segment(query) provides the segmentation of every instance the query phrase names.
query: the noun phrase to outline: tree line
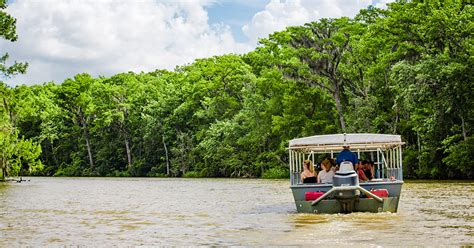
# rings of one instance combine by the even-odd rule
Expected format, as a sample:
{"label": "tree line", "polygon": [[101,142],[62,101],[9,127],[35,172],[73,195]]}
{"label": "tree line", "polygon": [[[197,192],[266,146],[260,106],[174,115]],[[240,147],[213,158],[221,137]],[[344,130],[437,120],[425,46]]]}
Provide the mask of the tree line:
{"label": "tree line", "polygon": [[[230,54],[195,60],[172,71],[158,70],[148,73],[122,73],[109,77],[93,77],[83,72],[59,84],[49,82],[42,85],[9,87],[0,83],[0,156],[3,175],[92,176],[175,176],[198,177],[254,177],[275,178],[288,176],[288,155],[286,149],[289,139],[320,134],[362,132],[400,134],[406,143],[404,155],[404,174],[406,178],[472,179],[474,166],[474,138],[472,134],[474,117],[473,88],[473,6],[463,1],[413,1],[391,2],[386,10],[369,7],[360,11],[353,19],[348,17],[324,19],[276,32],[263,39],[255,50],[243,55]],[[5,65],[8,54],[0,62],[4,76],[24,72],[27,64]],[[14,42],[15,32],[9,37],[2,28],[2,37]]]}

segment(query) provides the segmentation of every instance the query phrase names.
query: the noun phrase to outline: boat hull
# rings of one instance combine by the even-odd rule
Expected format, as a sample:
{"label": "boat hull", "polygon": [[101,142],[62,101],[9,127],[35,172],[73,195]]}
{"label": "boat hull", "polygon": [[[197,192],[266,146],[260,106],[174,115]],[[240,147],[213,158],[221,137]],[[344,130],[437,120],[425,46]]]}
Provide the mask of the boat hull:
{"label": "boat hull", "polygon": [[[360,183],[361,187],[367,190],[382,189],[387,189],[390,197],[384,197],[382,202],[378,202],[376,199],[368,198],[362,194],[361,197],[354,198],[354,205],[352,211],[355,212],[397,212],[401,190],[403,181],[388,181],[376,182]],[[326,192],[333,188],[331,184],[300,184],[291,186],[291,188],[295,201],[297,212],[302,213],[326,213],[330,214],[335,213],[343,213],[345,212],[338,200],[330,196],[313,206],[311,201],[305,201],[305,192],[313,192],[317,191]]]}

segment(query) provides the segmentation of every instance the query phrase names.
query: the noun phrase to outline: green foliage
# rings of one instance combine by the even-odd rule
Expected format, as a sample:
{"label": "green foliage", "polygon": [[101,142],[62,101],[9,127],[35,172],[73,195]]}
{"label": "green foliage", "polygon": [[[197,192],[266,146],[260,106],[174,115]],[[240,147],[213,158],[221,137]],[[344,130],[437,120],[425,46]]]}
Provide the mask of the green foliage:
{"label": "green foliage", "polygon": [[196,178],[202,177],[206,176],[202,174],[202,173],[194,171],[188,171],[182,175],[184,176],[182,177],[189,178]]}
{"label": "green foliage", "polygon": [[474,164],[474,137],[470,137],[467,139],[459,142],[452,145],[447,145],[446,153],[449,154],[442,160],[449,168],[450,173],[447,176],[450,178],[464,178],[466,179],[473,178],[474,170],[473,172]]}
{"label": "green foliage", "polygon": [[106,176],[111,177],[129,177],[131,176],[129,172],[127,171],[123,171],[115,170],[111,172],[106,175]]}
{"label": "green foliage", "polygon": [[40,146],[34,142],[30,140],[26,140],[18,136],[18,132],[10,130],[6,127],[2,127],[0,131],[0,159],[1,163],[2,177],[7,176],[17,176],[22,168],[25,167],[26,171],[25,170],[26,174],[34,172],[36,170],[42,170],[42,165],[41,161],[37,160],[41,152]]}
{"label": "green foliage", "polygon": [[289,170],[285,167],[276,167],[268,170],[263,173],[262,178],[267,179],[276,179],[289,178]]}
{"label": "green foliage", "polygon": [[[18,37],[16,33],[16,19],[10,15],[3,11],[7,7],[6,0],[0,0],[0,37],[8,41],[12,42],[17,41]],[[0,76],[9,77],[19,73],[24,74],[29,63],[21,63],[15,61],[13,65],[9,66],[6,63],[9,57],[9,53],[4,53],[6,54],[0,55]]]}
{"label": "green foliage", "polygon": [[[285,178],[289,176],[287,146],[290,139],[313,135],[346,132],[399,133],[406,143],[404,159],[404,175],[410,178],[472,178],[474,104],[472,94],[473,86],[473,8],[461,1],[427,1],[399,1],[389,4],[387,11],[371,7],[363,10],[353,19],[346,17],[320,20],[272,34],[253,51],[241,56],[232,54],[201,59],[171,71],[159,70],[149,73],[121,73],[108,78],[80,74],[59,84],[49,83],[39,86],[1,87],[0,120],[2,146],[9,173],[54,175],[59,176],[148,176]],[[11,17],[5,17],[7,28],[0,32],[7,39],[16,38]],[[37,159],[40,153],[41,162],[46,165],[43,171]],[[0,1],[0,8],[5,8],[5,1]]]}
{"label": "green foliage", "polygon": [[163,173],[159,172],[161,171],[160,168],[156,167],[152,167],[148,173],[147,174],[148,177],[166,177],[167,175]]}
{"label": "green foliage", "polygon": [[16,117],[14,102],[15,104],[15,93],[12,91],[2,83],[0,85],[0,165],[1,175],[0,180],[3,180],[7,176],[17,176],[22,170],[24,174],[36,173],[34,171],[41,170],[43,166],[41,162],[38,158],[41,153],[41,149],[40,145],[31,139],[27,139],[21,136],[19,132],[15,127],[14,120]]}

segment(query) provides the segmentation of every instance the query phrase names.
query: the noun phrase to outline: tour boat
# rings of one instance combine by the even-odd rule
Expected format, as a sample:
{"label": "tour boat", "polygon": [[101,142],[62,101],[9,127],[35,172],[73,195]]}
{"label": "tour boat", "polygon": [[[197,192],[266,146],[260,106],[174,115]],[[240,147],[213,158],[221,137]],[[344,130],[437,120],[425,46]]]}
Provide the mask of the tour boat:
{"label": "tour boat", "polygon": [[[320,135],[294,139],[289,142],[289,157],[291,190],[295,201],[297,212],[302,213],[339,213],[362,212],[397,212],[403,182],[402,167],[402,141],[400,135],[375,134],[367,133],[358,133],[356,134],[342,134]],[[315,164],[324,157],[329,157],[336,159],[337,155],[343,150],[343,146],[349,146],[351,151],[356,154],[359,159],[363,158],[374,161],[374,179],[367,181],[360,181],[352,163],[346,162],[341,163],[333,178],[333,183],[302,183],[301,176],[304,160],[310,160]]]}

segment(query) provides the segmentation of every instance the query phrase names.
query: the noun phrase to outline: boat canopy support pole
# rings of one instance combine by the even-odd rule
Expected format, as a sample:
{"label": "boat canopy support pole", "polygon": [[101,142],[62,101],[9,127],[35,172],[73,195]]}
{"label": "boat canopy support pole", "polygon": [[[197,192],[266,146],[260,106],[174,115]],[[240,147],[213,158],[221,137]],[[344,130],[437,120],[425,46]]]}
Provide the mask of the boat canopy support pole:
{"label": "boat canopy support pole", "polygon": [[377,152],[377,178],[381,178],[381,168],[380,163],[381,165],[380,161],[380,157],[378,149]]}
{"label": "boat canopy support pole", "polygon": [[365,189],[359,186],[356,186],[358,189],[368,195],[369,195],[376,200],[381,203],[383,203],[383,199],[380,197]]}
{"label": "boat canopy support pole", "polygon": [[332,188],[320,197],[312,202],[311,205],[314,206],[318,204],[319,202],[323,200],[328,196],[334,192],[338,190],[337,189],[333,187],[334,188]]}
{"label": "boat canopy support pole", "polygon": [[399,180],[403,180],[403,171],[402,167],[403,169],[402,163],[403,159],[402,161],[402,148],[400,147],[398,148],[399,154]]}
{"label": "boat canopy support pole", "polygon": [[290,177],[291,185],[295,184],[294,183],[294,176],[293,163],[292,156],[293,152],[290,148],[289,150],[289,156],[290,172]]}

